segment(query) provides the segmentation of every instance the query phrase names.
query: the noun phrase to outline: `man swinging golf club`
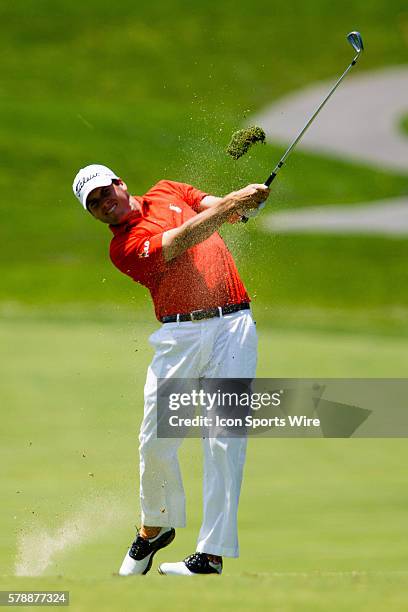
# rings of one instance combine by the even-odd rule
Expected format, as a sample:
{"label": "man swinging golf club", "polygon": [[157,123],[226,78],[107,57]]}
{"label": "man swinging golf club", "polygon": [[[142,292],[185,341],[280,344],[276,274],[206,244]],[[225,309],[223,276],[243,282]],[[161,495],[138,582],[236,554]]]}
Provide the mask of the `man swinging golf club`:
{"label": "man swinging golf club", "polygon": [[[157,378],[239,378],[252,379],[255,375],[257,352],[257,336],[249,305],[250,299],[239,276],[232,257],[217,230],[225,221],[235,221],[267,199],[270,190],[263,184],[253,184],[220,198],[212,196],[186,184],[165,180],[158,182],[143,197],[129,195],[126,183],[104,165],[90,165],[80,170],[74,179],[73,190],[82,205],[93,217],[109,225],[113,235],[110,247],[110,258],[118,269],[150,290],[157,319],[163,324],[149,339],[155,350],[154,358],[148,369],[144,395],[144,416],[140,433],[140,496],[142,525],[119,570],[120,576],[145,574],[150,570],[154,554],[172,542],[176,528],[185,526],[185,498],[177,455],[182,438],[158,438],[156,434],[157,414]],[[222,556],[238,557],[237,514],[247,438],[209,438],[203,439],[204,453],[203,520],[195,553],[178,563],[162,563],[159,569],[160,574],[179,575],[222,574]]]}

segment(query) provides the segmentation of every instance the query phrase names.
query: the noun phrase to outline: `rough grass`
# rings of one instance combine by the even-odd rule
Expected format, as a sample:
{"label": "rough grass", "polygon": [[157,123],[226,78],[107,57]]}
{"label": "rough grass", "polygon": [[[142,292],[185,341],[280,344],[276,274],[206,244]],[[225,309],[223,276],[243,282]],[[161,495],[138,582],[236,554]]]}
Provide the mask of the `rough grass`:
{"label": "rough grass", "polygon": [[[106,260],[108,233],[84,213],[71,194],[71,181],[78,167],[94,160],[109,164],[124,177],[132,192],[143,193],[153,182],[163,177],[187,181],[218,195],[249,182],[264,181],[283,151],[270,145],[255,150],[236,163],[224,152],[231,135],[249,115],[282,95],[319,79],[334,78],[351,53],[344,36],[354,26],[363,32],[367,50],[360,71],[406,61],[407,21],[403,3],[378,0],[367,5],[341,6],[321,0],[306,4],[296,1],[275,8],[264,0],[252,4],[204,1],[192,7],[184,1],[133,4],[130,0],[77,3],[66,0],[20,0],[0,6],[0,18],[6,26],[0,44],[3,60],[0,105],[2,120],[0,185],[5,206],[0,247],[1,300],[31,303],[127,301],[131,291]],[[366,277],[364,291],[346,292],[350,308],[381,307],[386,292],[393,301],[389,286],[398,288],[393,305],[399,307],[408,286],[398,261],[405,247],[390,240],[377,251],[370,239],[351,237],[344,250],[350,253],[341,267],[336,242],[318,240],[303,253],[304,240],[291,237],[292,263],[287,262],[289,241],[275,242],[272,265],[268,246],[252,230],[253,222],[244,228],[235,228],[227,240],[238,243],[243,266],[249,269],[255,256],[257,269],[250,272],[263,280],[271,268],[280,276],[274,294],[280,297],[280,307],[290,306],[296,298],[320,309],[327,307],[331,271],[337,287],[358,286],[361,272]],[[295,153],[273,186],[272,205],[277,208],[329,203],[351,203],[407,194],[407,178],[318,156]],[[270,302],[269,294],[255,277],[254,288]],[[311,290],[305,297],[305,267]]]}
{"label": "rough grass", "polygon": [[402,117],[400,121],[400,127],[402,131],[406,134],[408,134],[408,115],[406,115]]}

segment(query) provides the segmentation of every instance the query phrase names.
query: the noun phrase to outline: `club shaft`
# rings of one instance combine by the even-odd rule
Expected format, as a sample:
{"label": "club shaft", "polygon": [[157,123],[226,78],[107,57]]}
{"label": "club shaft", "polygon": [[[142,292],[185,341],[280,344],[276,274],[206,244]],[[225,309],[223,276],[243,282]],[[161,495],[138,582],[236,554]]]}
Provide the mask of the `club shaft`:
{"label": "club shaft", "polygon": [[301,131],[293,141],[275,167],[273,171],[265,182],[265,186],[269,186],[274,179],[292,150],[301,139],[320,111],[329,99],[345,77],[357,61],[359,54],[357,54],[347,68],[340,77],[310,118]]}

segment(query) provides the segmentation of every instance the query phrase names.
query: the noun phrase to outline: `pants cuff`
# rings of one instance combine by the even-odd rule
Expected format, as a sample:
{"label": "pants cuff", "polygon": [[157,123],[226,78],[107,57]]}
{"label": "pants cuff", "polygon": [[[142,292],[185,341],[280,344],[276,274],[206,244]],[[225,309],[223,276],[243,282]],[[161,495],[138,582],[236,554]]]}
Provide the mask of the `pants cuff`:
{"label": "pants cuff", "polygon": [[196,551],[199,552],[215,555],[235,558],[239,556],[239,547],[233,548],[223,547],[218,545],[214,545],[207,541],[198,542],[197,546]]}
{"label": "pants cuff", "polygon": [[162,513],[154,515],[144,515],[142,512],[141,517],[141,521],[143,525],[152,526],[183,528],[186,526],[186,522],[185,518],[174,519],[174,521],[171,516]]}

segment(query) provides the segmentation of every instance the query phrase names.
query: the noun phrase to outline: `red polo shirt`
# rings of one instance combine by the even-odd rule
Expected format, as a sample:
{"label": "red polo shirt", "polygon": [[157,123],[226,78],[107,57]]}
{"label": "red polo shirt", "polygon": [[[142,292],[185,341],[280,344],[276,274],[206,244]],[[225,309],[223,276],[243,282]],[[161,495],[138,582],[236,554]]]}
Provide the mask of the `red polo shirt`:
{"label": "red polo shirt", "polygon": [[162,245],[162,234],[170,229],[180,226],[187,220],[196,215],[201,201],[207,194],[189,185],[166,180],[162,180],[155,185],[142,197],[136,197],[142,208],[142,212],[133,211],[121,225],[109,226],[114,235],[110,247],[110,256],[113,263],[118,269],[149,289],[154,303],[156,316],[159,320],[166,315],[181,313],[188,313],[194,310],[211,308],[250,300],[236,268],[233,258],[220,235],[216,232],[204,241],[188,249],[176,258],[166,262],[163,256]]}

